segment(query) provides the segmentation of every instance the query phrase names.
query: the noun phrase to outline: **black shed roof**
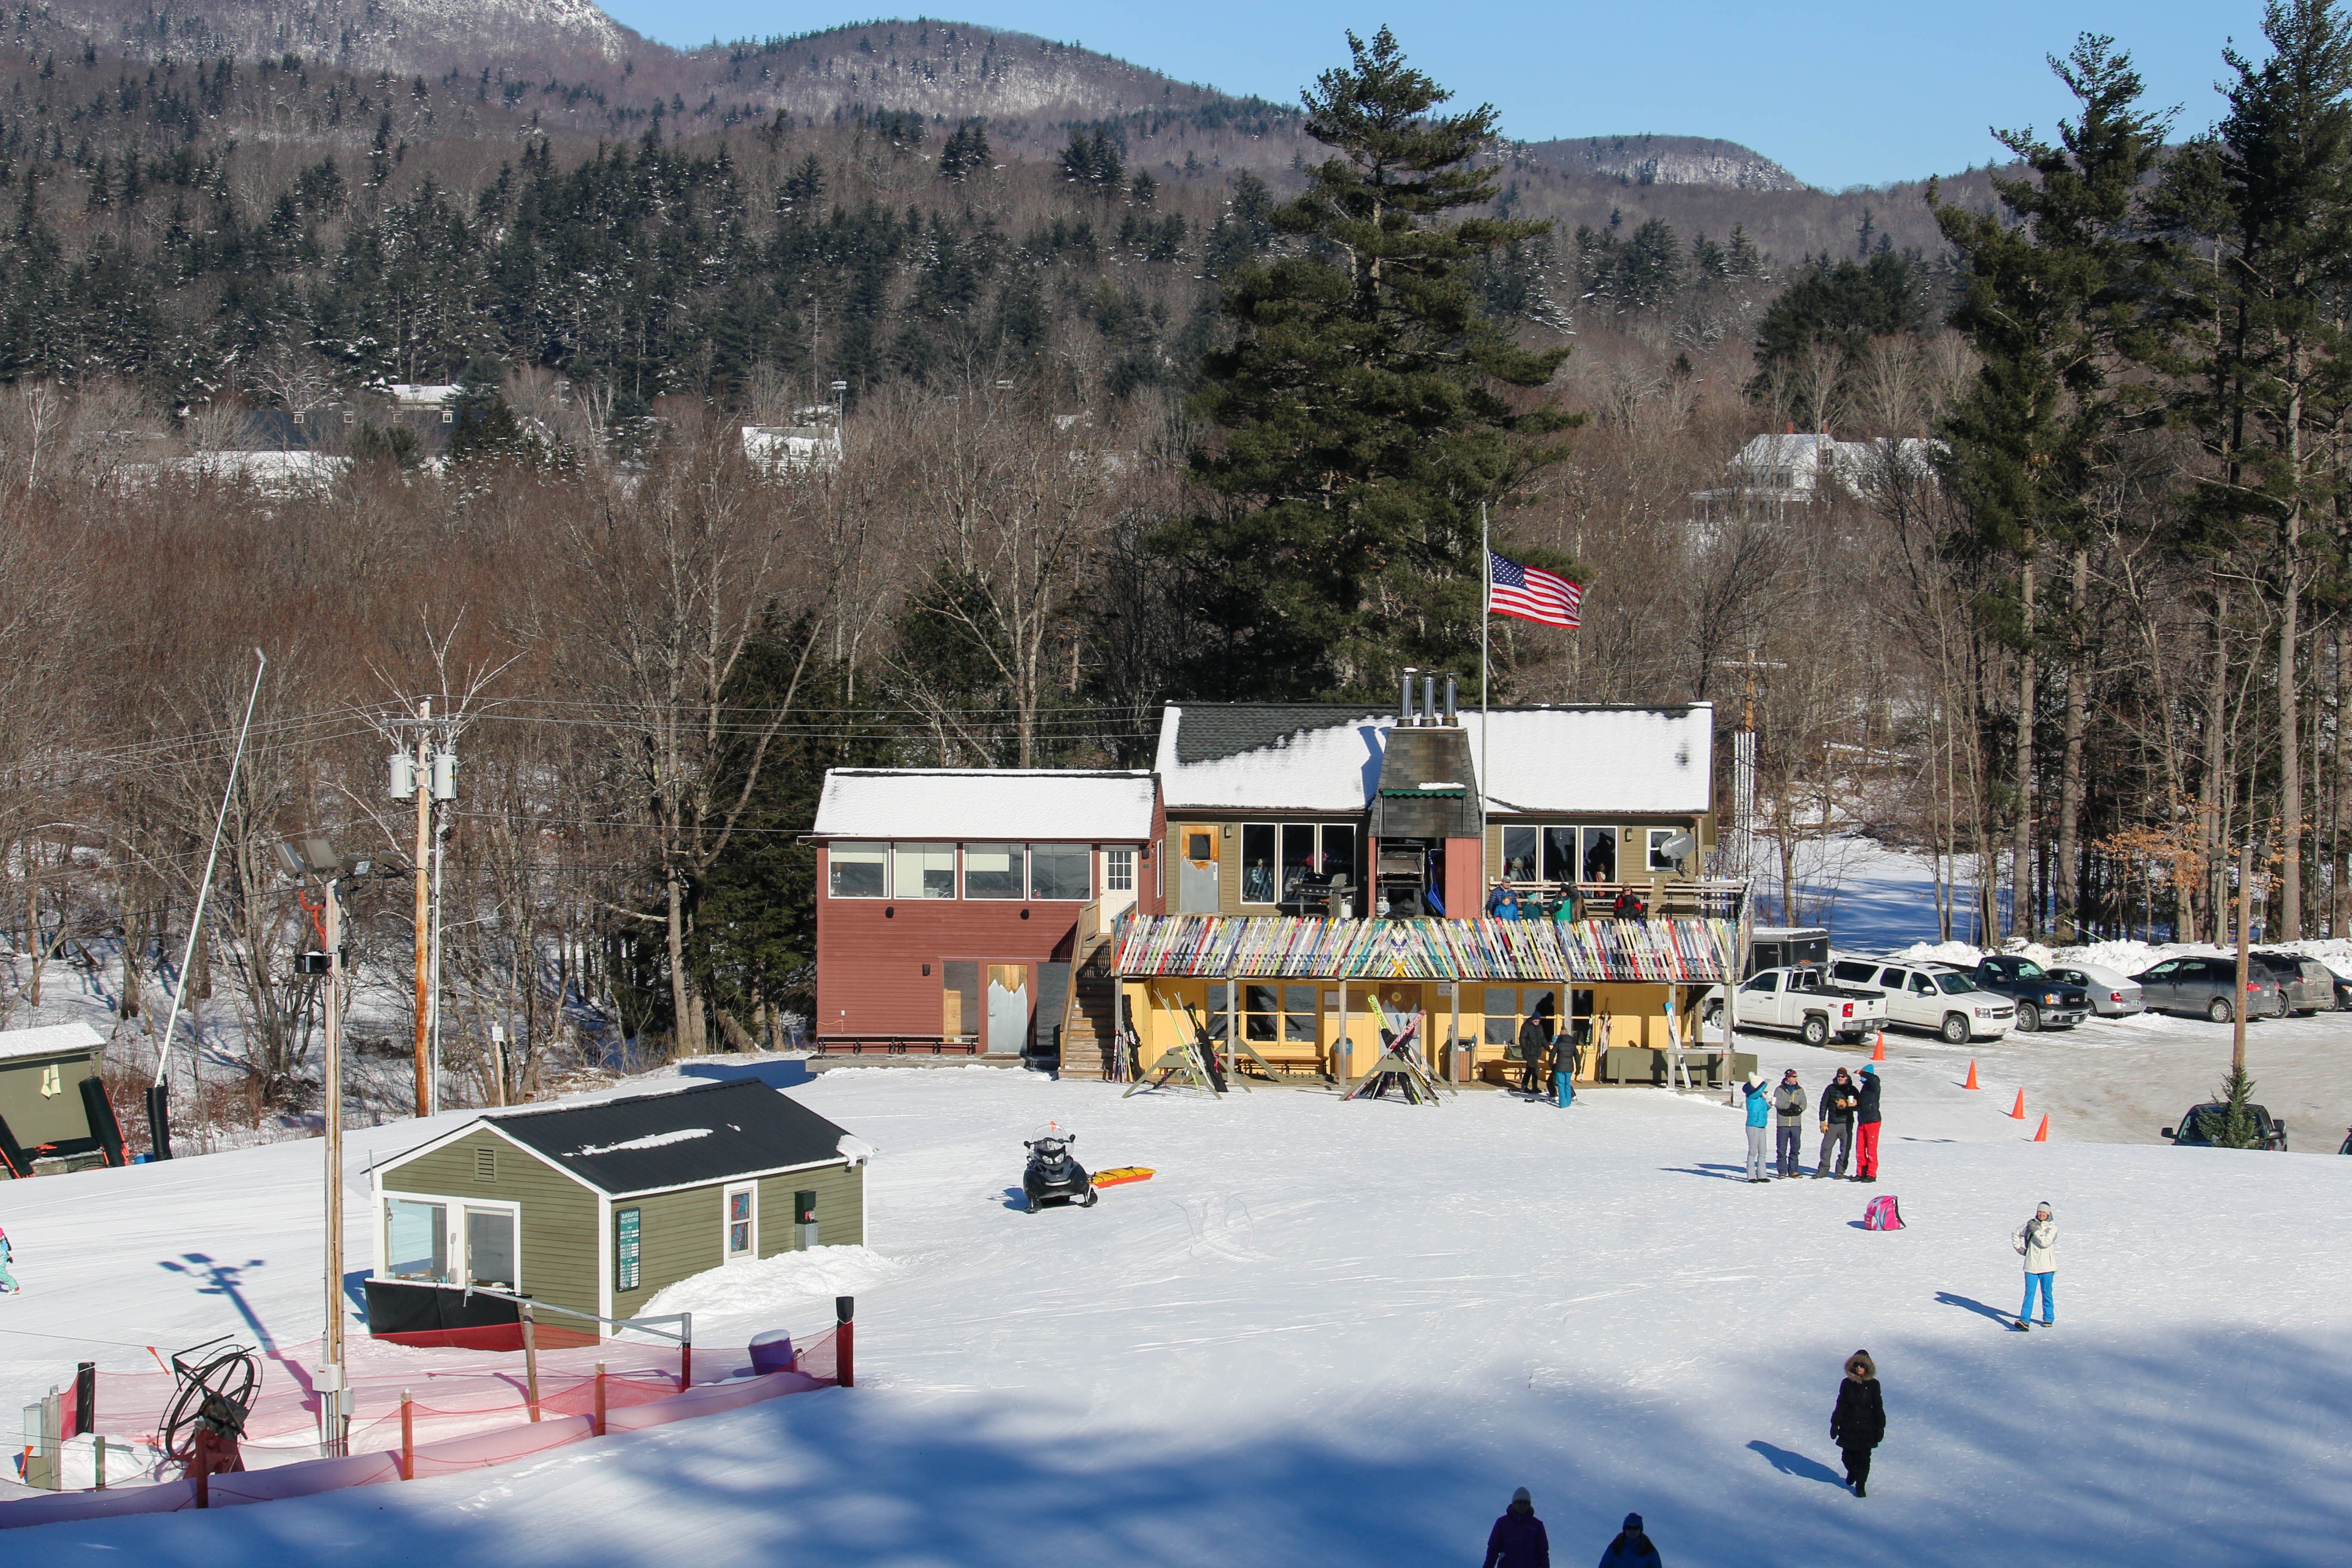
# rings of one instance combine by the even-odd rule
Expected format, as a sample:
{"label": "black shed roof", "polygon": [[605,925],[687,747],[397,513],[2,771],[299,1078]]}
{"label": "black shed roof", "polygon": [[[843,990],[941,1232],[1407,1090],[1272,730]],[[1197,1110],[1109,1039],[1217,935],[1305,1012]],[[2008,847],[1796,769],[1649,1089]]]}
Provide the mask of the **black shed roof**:
{"label": "black shed roof", "polygon": [[845,1160],[838,1146],[845,1130],[756,1079],[740,1079],[673,1092],[635,1096],[563,1108],[509,1113],[484,1118],[504,1133],[581,1180],[612,1196],[715,1183],[761,1172]]}

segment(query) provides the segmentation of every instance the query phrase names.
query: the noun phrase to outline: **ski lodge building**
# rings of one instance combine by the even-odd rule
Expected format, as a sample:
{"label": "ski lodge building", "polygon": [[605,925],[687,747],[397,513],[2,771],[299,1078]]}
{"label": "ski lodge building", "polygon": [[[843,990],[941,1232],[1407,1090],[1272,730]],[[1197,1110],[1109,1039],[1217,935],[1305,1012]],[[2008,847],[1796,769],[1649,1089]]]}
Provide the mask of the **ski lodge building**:
{"label": "ski lodge building", "polygon": [[[1313,704],[1169,704],[1152,771],[845,770],[829,773],[811,838],[818,849],[817,1048],[956,1053],[1051,1062],[1074,1077],[1104,1074],[1121,1038],[1140,1068],[1197,1029],[1216,1039],[1243,1072],[1352,1078],[1380,1054],[1380,1016],[1419,1015],[1429,1068],[1455,1080],[1515,1072],[1522,1038],[1572,1039],[1580,1081],[1654,1083],[1696,1045],[1700,996],[1738,975],[1747,905],[1744,884],[1702,879],[1714,836],[1712,707],[1567,706],[1496,709],[1487,720],[1407,689],[1397,710]],[[1694,1051],[1685,1065],[1720,1076],[1719,1057]]]}

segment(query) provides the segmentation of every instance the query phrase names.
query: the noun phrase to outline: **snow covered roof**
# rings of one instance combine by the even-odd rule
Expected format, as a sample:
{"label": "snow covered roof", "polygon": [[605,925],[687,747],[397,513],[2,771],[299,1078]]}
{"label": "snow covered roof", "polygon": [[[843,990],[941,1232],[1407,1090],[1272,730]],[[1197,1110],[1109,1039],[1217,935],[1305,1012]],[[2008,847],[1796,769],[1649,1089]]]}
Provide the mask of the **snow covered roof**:
{"label": "snow covered roof", "polygon": [[847,1131],[789,1097],[749,1078],[686,1089],[486,1117],[499,1131],[590,1185],[612,1196],[720,1182],[752,1173],[845,1160],[840,1145]]}
{"label": "snow covered roof", "polygon": [[440,407],[462,391],[462,385],[455,384],[416,384],[394,383],[384,385],[384,393],[397,404],[411,406]]}
{"label": "snow covered roof", "polygon": [[75,1053],[103,1047],[106,1041],[88,1023],[78,1021],[58,1025],[0,1032],[0,1060]]}
{"label": "snow covered roof", "polygon": [[937,769],[876,770],[828,769],[813,832],[820,838],[994,839],[1143,842],[1152,837],[1154,783],[1151,773],[1139,771]]}
{"label": "snow covered roof", "polygon": [[[1683,815],[1706,812],[1711,806],[1713,709],[1709,703],[1675,707],[1572,706],[1495,710],[1490,740],[1476,711],[1461,713],[1474,766],[1491,769],[1486,809],[1496,814]],[[1157,761],[1169,809],[1255,809],[1303,812],[1354,812],[1367,810],[1379,791],[1381,764],[1394,716],[1334,705],[1171,705],[1163,712]]]}
{"label": "snow covered roof", "polygon": [[1859,495],[1870,489],[1888,458],[1917,478],[1930,474],[1930,453],[1939,444],[1916,437],[1889,440],[1843,441],[1825,434],[1760,434],[1747,443],[1727,465],[1727,470],[1748,485],[1807,495],[1825,488],[1824,480],[1833,479],[1850,493]]}

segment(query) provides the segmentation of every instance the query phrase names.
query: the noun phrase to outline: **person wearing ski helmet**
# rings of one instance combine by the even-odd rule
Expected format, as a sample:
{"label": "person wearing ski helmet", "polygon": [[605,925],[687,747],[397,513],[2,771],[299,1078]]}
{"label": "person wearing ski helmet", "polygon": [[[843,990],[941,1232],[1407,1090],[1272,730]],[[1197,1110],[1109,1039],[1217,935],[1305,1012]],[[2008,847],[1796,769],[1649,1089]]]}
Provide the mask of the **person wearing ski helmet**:
{"label": "person wearing ski helmet", "polygon": [[1830,1177],[1843,1178],[1853,1148],[1855,1115],[1860,1094],[1847,1068],[1840,1067],[1823,1091],[1819,1104],[1820,1126],[1822,1137],[1820,1160],[1814,1173],[1816,1179]]}
{"label": "person wearing ski helmet", "polygon": [[1765,1173],[1772,1110],[1771,1095],[1760,1079],[1744,1085],[1746,1115],[1748,1173],[1746,1180],[1752,1184],[1770,1180]]}
{"label": "person wearing ski helmet", "polygon": [[1872,1064],[1865,1063],[1862,1068],[1857,1092],[1855,1112],[1856,1129],[1855,1181],[1875,1184],[1878,1174],[1878,1153],[1881,1128],[1881,1097],[1883,1085]]}
{"label": "person wearing ski helmet", "polygon": [[1625,1517],[1621,1531],[1605,1550],[1600,1561],[1600,1568],[1661,1568],[1662,1560],[1654,1544],[1647,1536],[1643,1518],[1639,1513],[1630,1512]]}
{"label": "person wearing ski helmet", "polygon": [[1517,1489],[1505,1513],[1496,1520],[1490,1531],[1484,1568],[1549,1568],[1548,1535],[1542,1521],[1535,1516],[1529,1490],[1523,1486]]}
{"label": "person wearing ski helmet", "polygon": [[1846,1479],[1856,1498],[1865,1497],[1873,1450],[1884,1438],[1886,1424],[1881,1387],[1876,1378],[1874,1364],[1866,1351],[1857,1350],[1846,1362],[1831,1423],[1831,1437],[1840,1447],[1847,1471]]}
{"label": "person wearing ski helmet", "polygon": [[2050,1328],[2054,1322],[2053,1289],[2057,1230],[2053,1205],[2046,1201],[2038,1205],[2034,1215],[2012,1232],[2013,1247],[2023,1258],[2025,1276],[2024,1297],[2015,1327],[2021,1331],[2028,1330],[2037,1286],[2042,1299],[2042,1327]]}

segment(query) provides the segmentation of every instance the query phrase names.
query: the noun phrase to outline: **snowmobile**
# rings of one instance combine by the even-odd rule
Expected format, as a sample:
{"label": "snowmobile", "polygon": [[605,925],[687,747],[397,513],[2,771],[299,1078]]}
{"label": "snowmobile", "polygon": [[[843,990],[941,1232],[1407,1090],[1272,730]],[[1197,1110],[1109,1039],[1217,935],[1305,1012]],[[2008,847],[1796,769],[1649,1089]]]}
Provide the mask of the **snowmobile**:
{"label": "snowmobile", "polygon": [[1036,1212],[1049,1203],[1093,1206],[1098,1196],[1088,1173],[1069,1152],[1068,1146],[1076,1136],[1050,1122],[1024,1144],[1029,1154],[1022,1183],[1030,1212]]}

